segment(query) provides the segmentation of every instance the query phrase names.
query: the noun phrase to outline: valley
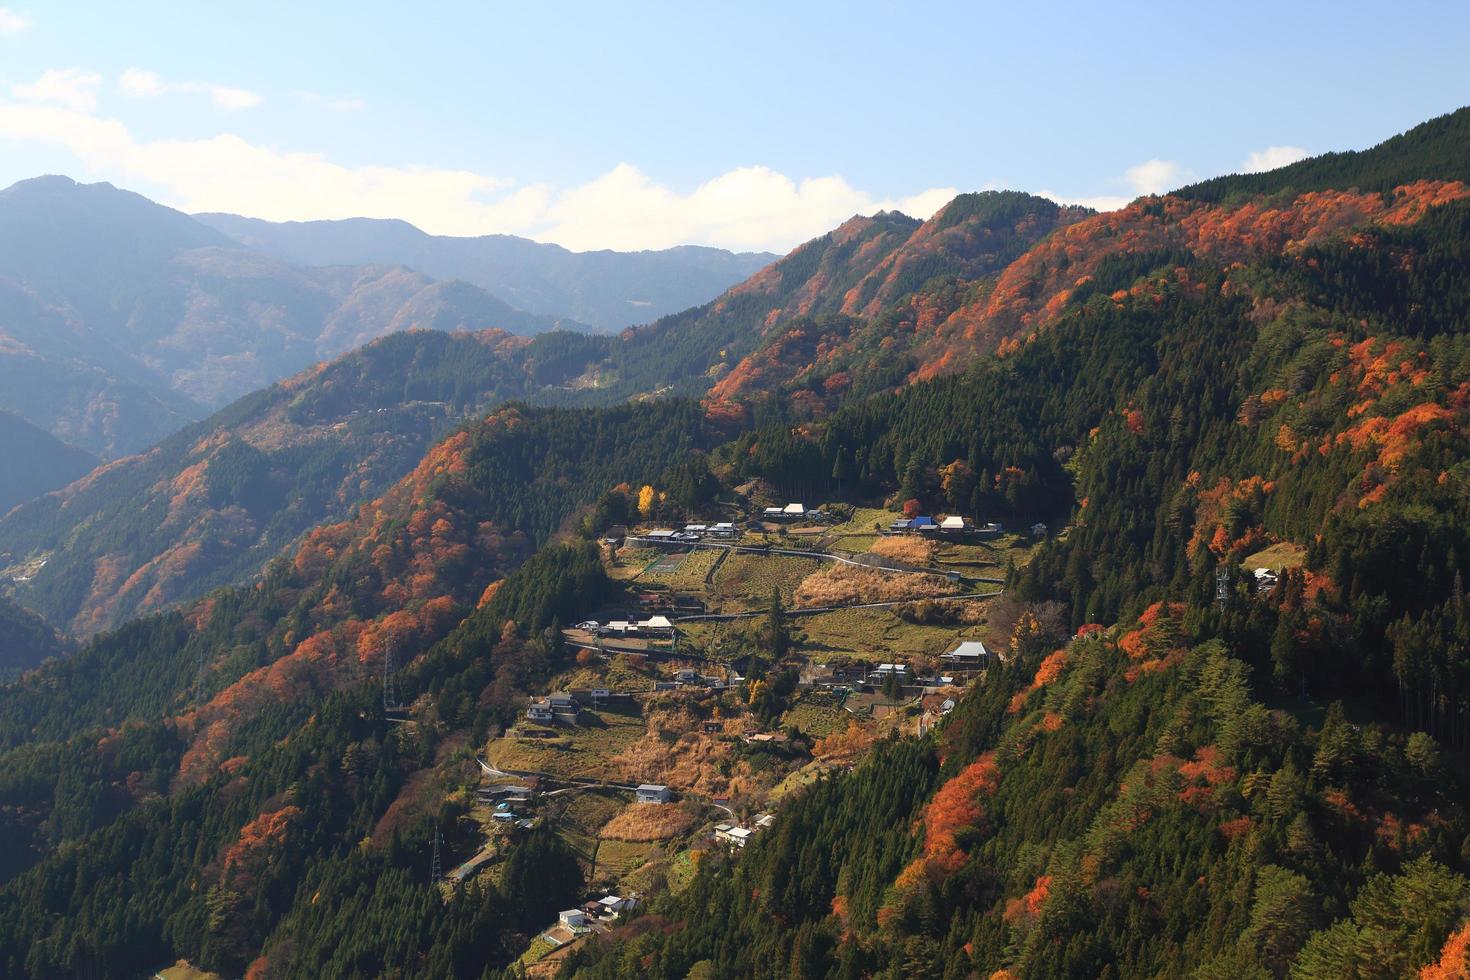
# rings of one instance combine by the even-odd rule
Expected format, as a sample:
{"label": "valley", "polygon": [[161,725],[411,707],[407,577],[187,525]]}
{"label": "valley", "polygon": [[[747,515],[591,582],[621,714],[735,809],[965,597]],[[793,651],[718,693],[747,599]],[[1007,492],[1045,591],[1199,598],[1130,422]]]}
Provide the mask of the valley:
{"label": "valley", "polygon": [[845,221],[713,299],[621,333],[396,330],[244,396],[159,442],[39,492],[0,518],[0,637],[0,974],[19,976],[235,976],[708,977],[1455,977],[1470,930],[1470,683],[1463,571],[1470,559],[1470,110],[1462,109],[1371,148],[1149,195],[1105,213],[1009,191],[959,195],[922,222],[887,210]]}

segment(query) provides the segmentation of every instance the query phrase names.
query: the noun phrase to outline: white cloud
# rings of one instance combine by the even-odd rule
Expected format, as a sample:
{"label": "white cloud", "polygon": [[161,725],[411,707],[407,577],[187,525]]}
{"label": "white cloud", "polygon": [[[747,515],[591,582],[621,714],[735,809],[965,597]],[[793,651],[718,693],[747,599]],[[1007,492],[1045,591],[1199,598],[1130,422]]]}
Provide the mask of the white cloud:
{"label": "white cloud", "polygon": [[60,104],[77,111],[89,110],[95,107],[97,93],[103,80],[97,73],[74,67],[72,68],[46,70],[34,83],[11,85],[11,94],[16,98],[28,101]]}
{"label": "white cloud", "polygon": [[1127,169],[1122,177],[1138,196],[1166,193],[1187,182],[1193,176],[1188,170],[1175,162],[1155,158],[1143,162]]}
{"label": "white cloud", "polygon": [[326,109],[333,112],[352,112],[359,111],[365,108],[365,102],[361,98],[334,96],[307,90],[298,90],[292,94],[300,103]]}
{"label": "white cloud", "polygon": [[1242,173],[1258,173],[1276,169],[1304,159],[1309,155],[1307,150],[1293,146],[1270,146],[1263,150],[1251,152],[1242,165]]}
{"label": "white cloud", "polygon": [[[575,249],[647,249],[694,242],[734,248],[783,250],[824,232],[854,214],[896,208],[923,219],[955,195],[953,188],[931,189],[903,199],[877,199],[835,175],[795,180],[763,166],[742,167],[717,176],[685,194],[660,184],[633,165],[623,163],[594,180],[569,188],[527,184],[473,171],[413,166],[343,166],[317,154],[256,145],[228,133],[207,139],[139,141],[122,122],[82,111],[0,101],[0,139],[62,147],[92,174],[122,183],[140,184],[168,204],[187,211],[226,211],[276,220],[305,220],[359,216],[404,218],[433,233],[467,235],[503,232],[553,241]],[[135,89],[146,89],[139,77],[133,79]]]}
{"label": "white cloud", "polygon": [[28,29],[33,23],[29,17],[21,14],[7,7],[0,7],[0,37],[17,35]]}
{"label": "white cloud", "polygon": [[1061,204],[1068,205],[1078,205],[1100,211],[1111,211],[1120,209],[1128,205],[1133,199],[1125,196],[1107,195],[1078,196],[1072,195],[1063,195],[1048,189],[1036,191],[1037,196],[1044,197]]}
{"label": "white cloud", "polygon": [[124,95],[134,99],[156,98],[169,94],[190,94],[207,96],[217,108],[229,112],[257,107],[263,100],[259,94],[245,89],[196,81],[169,81],[154,72],[136,68],[128,68],[119,76],[118,85]]}
{"label": "white cloud", "polygon": [[153,72],[135,68],[127,68],[119,78],[119,86],[123,94],[130,98],[151,98],[161,96],[165,91],[165,85],[161,77]]}

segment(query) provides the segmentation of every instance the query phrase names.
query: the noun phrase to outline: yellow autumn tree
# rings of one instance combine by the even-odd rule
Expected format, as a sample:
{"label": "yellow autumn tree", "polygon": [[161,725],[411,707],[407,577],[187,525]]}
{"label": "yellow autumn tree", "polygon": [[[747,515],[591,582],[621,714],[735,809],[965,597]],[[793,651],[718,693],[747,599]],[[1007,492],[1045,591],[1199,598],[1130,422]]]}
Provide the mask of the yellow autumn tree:
{"label": "yellow autumn tree", "polygon": [[646,519],[651,518],[653,514],[656,497],[654,488],[650,485],[644,485],[640,490],[638,496],[638,509],[641,515]]}

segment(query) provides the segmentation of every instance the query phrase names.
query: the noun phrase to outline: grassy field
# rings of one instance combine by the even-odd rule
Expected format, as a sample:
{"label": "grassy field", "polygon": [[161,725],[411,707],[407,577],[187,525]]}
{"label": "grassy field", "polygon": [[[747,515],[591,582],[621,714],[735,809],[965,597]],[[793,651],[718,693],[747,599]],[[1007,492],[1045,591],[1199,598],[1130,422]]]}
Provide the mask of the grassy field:
{"label": "grassy field", "polygon": [[730,556],[721,567],[714,580],[714,593],[732,607],[753,608],[767,604],[773,588],[779,588],[784,601],[789,604],[796,587],[805,577],[818,569],[822,563],[818,560],[788,556],[768,556],[739,553]]}
{"label": "grassy field", "polygon": [[780,720],[781,727],[793,726],[812,736],[823,737],[835,731],[841,731],[846,729],[850,716],[838,706],[836,698],[829,694],[816,692],[804,698],[785,713]]}
{"label": "grassy field", "polygon": [[794,621],[807,637],[802,651],[818,662],[826,656],[841,654],[875,662],[919,656],[937,656],[952,647],[963,631],[957,626],[933,626],[906,622],[887,609],[848,609],[802,617]]}
{"label": "grassy field", "polygon": [[624,711],[584,712],[579,726],[558,725],[558,737],[547,739],[520,739],[513,736],[493,739],[487,747],[487,757],[497,765],[510,769],[544,771],[558,775],[618,779],[625,776],[609,762],[630,744],[643,736],[645,729],[642,717],[636,706],[630,706]]}
{"label": "grassy field", "polygon": [[1250,570],[1257,568],[1269,568],[1279,572],[1284,569],[1300,567],[1305,561],[1306,551],[1302,546],[1287,542],[1281,542],[1257,552],[1242,560],[1241,567]]}
{"label": "grassy field", "polygon": [[617,581],[627,581],[638,577],[652,564],[662,557],[663,553],[657,549],[647,548],[619,550],[617,564],[607,568],[608,576]]}
{"label": "grassy field", "polygon": [[658,843],[641,843],[602,839],[597,846],[596,879],[611,878],[621,880],[648,861],[652,856],[662,851]]}
{"label": "grassy field", "polygon": [[715,563],[721,552],[711,549],[701,549],[688,554],[679,563],[677,568],[670,572],[654,571],[652,566],[636,580],[640,582],[663,583],[673,589],[685,591],[697,591],[703,588],[705,575]]}

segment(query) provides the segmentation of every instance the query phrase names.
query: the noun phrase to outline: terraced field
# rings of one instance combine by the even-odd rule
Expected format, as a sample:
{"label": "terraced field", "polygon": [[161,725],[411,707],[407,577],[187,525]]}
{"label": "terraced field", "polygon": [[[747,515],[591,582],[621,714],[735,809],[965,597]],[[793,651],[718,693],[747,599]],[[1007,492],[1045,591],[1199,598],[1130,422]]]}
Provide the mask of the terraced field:
{"label": "terraced field", "polygon": [[963,633],[959,627],[908,623],[886,609],[848,609],[802,617],[796,621],[806,637],[802,652],[818,663],[828,656],[842,655],[872,662],[907,659],[918,656],[937,656],[952,647]]}
{"label": "terraced field", "polygon": [[627,776],[609,761],[644,735],[645,727],[641,712],[634,706],[624,711],[584,712],[580,726],[559,725],[557,737],[549,739],[523,739],[512,736],[493,739],[486,748],[487,758],[496,765],[508,769],[544,771],[562,776],[577,776],[621,781]]}
{"label": "terraced field", "polygon": [[700,549],[684,555],[673,569],[665,571],[661,563],[653,563],[636,580],[641,583],[647,582],[664,584],[675,590],[684,591],[701,591],[704,587],[704,579],[710,568],[714,566],[721,552],[714,549]]}
{"label": "terraced field", "polygon": [[713,593],[725,601],[726,611],[736,611],[740,608],[754,608],[767,604],[773,589],[779,589],[784,602],[790,603],[796,587],[805,577],[818,569],[822,564],[821,560],[786,556],[771,556],[735,553],[726,560],[715,577]]}

